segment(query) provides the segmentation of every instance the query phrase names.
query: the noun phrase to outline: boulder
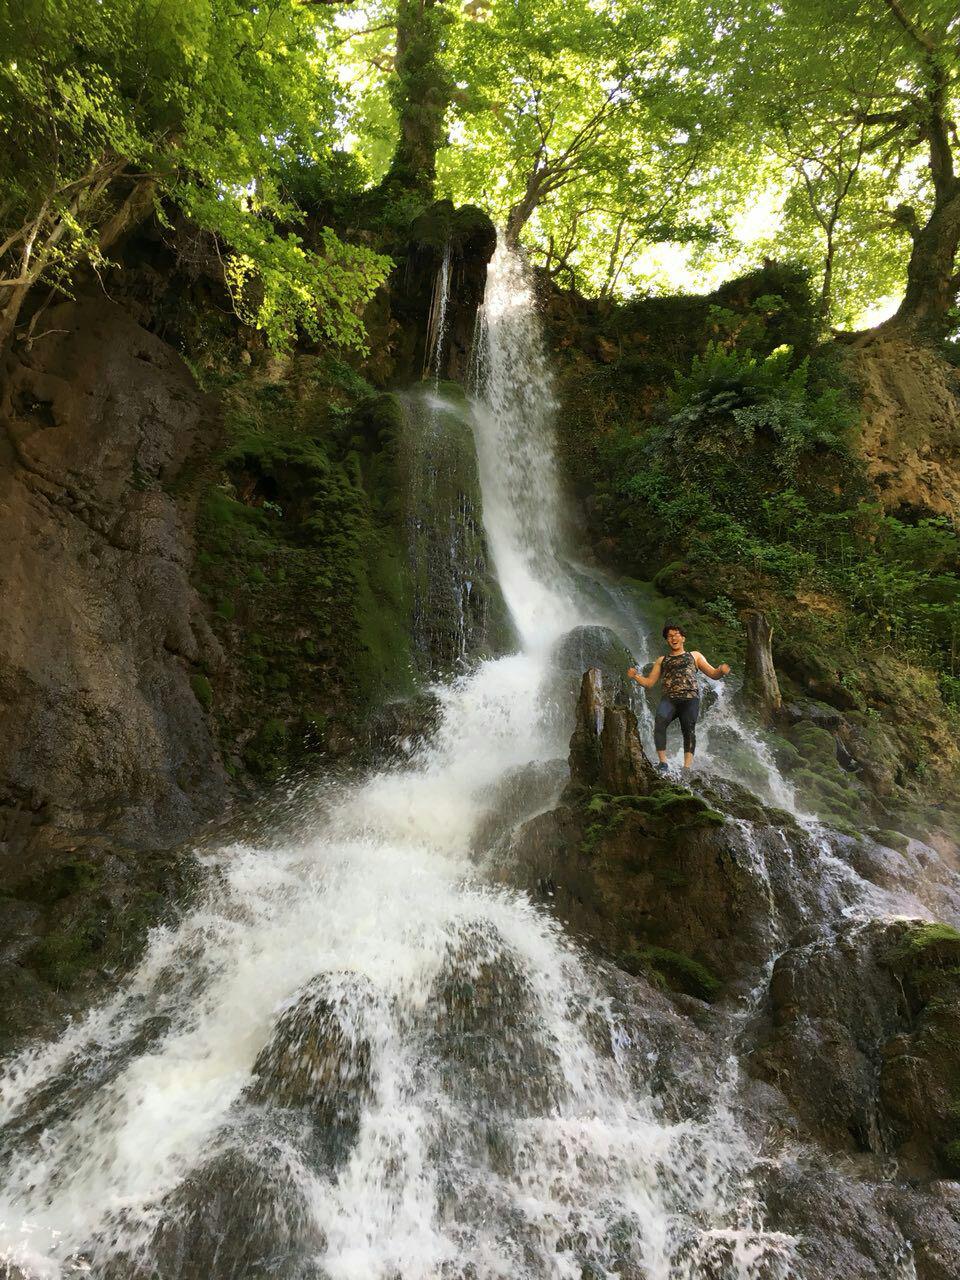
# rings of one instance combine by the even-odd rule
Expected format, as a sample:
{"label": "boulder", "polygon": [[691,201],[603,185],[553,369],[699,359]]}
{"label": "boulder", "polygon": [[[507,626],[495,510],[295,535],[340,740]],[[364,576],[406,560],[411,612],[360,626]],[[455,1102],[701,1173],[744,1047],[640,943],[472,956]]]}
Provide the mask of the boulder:
{"label": "boulder", "polygon": [[752,1057],[752,1068],[784,1090],[809,1128],[833,1146],[896,1156],[918,1172],[960,1172],[960,1060],[955,1047],[960,1041],[960,933],[948,926],[908,920],[876,920],[844,926],[835,933],[796,943],[776,961],[770,984],[771,1025]]}
{"label": "boulder", "polygon": [[615,705],[630,705],[634,696],[640,697],[639,689],[627,679],[626,670],[635,663],[632,654],[611,628],[597,625],[586,625],[572,629],[558,641],[551,658],[551,671],[560,698],[568,697],[571,702],[576,698],[583,674],[588,669],[594,668],[600,671],[607,701]]}
{"label": "boulder", "polygon": [[101,1258],[96,1248],[94,1273],[106,1280],[195,1280],[199,1277],[228,1277],[232,1280],[258,1280],[267,1275],[281,1275],[299,1279],[310,1274],[308,1261],[325,1249],[324,1234],[314,1225],[302,1187],[298,1185],[280,1144],[261,1143],[255,1154],[232,1149],[217,1154],[189,1174],[163,1202],[161,1220],[149,1241],[133,1253],[113,1253],[107,1243],[108,1258]]}
{"label": "boulder", "polygon": [[314,979],[282,1012],[270,1040],[258,1056],[253,1067],[253,1080],[243,1096],[246,1103],[269,1104],[306,1113],[326,1163],[335,1165],[345,1158],[358,1132],[362,1112],[371,1095],[371,1050],[368,1041],[349,1020],[346,1013],[351,1004],[336,997],[328,974]]}

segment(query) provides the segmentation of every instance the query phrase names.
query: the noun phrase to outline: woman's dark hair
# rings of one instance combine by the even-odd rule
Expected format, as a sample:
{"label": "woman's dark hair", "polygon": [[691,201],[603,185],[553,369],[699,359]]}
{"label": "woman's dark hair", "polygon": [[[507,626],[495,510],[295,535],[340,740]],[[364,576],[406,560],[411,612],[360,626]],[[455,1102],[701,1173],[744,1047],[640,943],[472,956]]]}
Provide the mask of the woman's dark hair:
{"label": "woman's dark hair", "polygon": [[686,634],[683,627],[675,623],[670,622],[663,627],[662,634],[663,638],[667,639],[668,632],[673,631],[679,632],[682,637],[686,638]]}

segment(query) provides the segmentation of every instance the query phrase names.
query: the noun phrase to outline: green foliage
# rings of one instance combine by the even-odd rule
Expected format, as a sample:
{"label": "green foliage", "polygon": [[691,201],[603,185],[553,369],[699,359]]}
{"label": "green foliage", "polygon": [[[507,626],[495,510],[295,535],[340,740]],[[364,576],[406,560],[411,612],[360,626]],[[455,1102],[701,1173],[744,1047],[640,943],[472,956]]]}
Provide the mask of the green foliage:
{"label": "green foliage", "polygon": [[893,647],[939,666],[949,681],[960,672],[960,538],[946,519],[924,519],[914,523],[886,514],[869,498],[869,487],[862,465],[847,446],[856,411],[841,387],[830,385],[830,371],[808,357],[798,361],[788,348],[763,357],[709,343],[703,355],[694,355],[689,371],[678,373],[669,398],[669,414],[640,435],[620,432],[603,445],[599,460],[613,475],[613,496],[632,524],[646,528],[646,541],[672,556],[689,557],[704,574],[728,573],[728,590],[747,573],[771,581],[790,594],[802,586],[837,594],[876,644]]}
{"label": "green foliage", "polygon": [[213,692],[212,687],[208,678],[201,674],[194,674],[191,678],[190,683],[197,700],[206,712],[211,709],[213,699]]}
{"label": "green foliage", "polygon": [[677,371],[669,403],[673,411],[666,431],[666,447],[691,466],[712,435],[721,430],[725,450],[749,449],[763,438],[770,443],[772,464],[788,479],[796,475],[799,458],[820,448],[842,452],[854,415],[837,388],[827,388],[815,394],[809,386],[809,358],[796,362],[791,348],[780,348],[760,360],[749,351],[725,350],[712,341],[703,356],[695,355],[689,374]]}
{"label": "green foliage", "polygon": [[628,972],[647,977],[659,985],[690,995],[710,1003],[721,993],[723,983],[708,967],[689,956],[661,946],[632,947],[618,957],[618,964]]}
{"label": "green foliage", "polygon": [[241,318],[262,328],[275,346],[287,344],[299,324],[309,333],[355,346],[363,337],[358,313],[386,272],[386,260],[364,248],[344,244],[328,229],[313,248],[291,229],[301,215],[281,190],[281,175],[297,162],[328,159],[336,134],[334,85],[323,74],[317,36],[332,20],[324,11],[287,0],[263,7],[237,7],[222,0],[159,0],[148,9],[134,0],[28,0],[7,10],[0,36],[0,230],[3,275],[26,284],[0,286],[0,342],[15,324],[26,289],[43,280],[66,292],[80,263],[101,267],[117,237],[152,210],[172,201],[223,244],[224,268]]}

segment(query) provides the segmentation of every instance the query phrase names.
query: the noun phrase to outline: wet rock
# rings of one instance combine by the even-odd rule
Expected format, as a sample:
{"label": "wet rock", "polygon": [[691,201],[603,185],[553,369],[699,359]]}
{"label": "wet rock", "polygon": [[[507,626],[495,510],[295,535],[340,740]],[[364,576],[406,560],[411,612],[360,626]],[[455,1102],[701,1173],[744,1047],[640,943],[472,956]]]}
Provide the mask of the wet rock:
{"label": "wet rock", "polygon": [[[220,431],[210,406],[176,352],[140,326],[121,307],[100,296],[55,306],[47,315],[51,336],[8,353],[0,384],[0,543],[19,548],[0,567],[0,808],[43,808],[46,822],[69,827],[109,827],[141,841],[172,842],[220,811],[228,787],[208,718],[189,683],[192,663],[217,660],[189,574],[193,553],[188,512],[171,492],[186,463],[210,447]],[[15,832],[9,856],[30,858],[37,832]]]}
{"label": "wet rock", "polygon": [[960,1039],[960,934],[946,926],[918,922],[877,920],[864,925],[848,925],[837,932],[790,948],[775,964],[770,986],[772,1027],[752,1058],[753,1067],[787,1093],[805,1123],[826,1142],[850,1149],[898,1155],[907,1167],[953,1173],[960,1169],[960,1125],[955,1104],[960,1092],[960,1062],[955,1049]]}
{"label": "wet rock", "polygon": [[509,859],[509,848],[505,847],[517,826],[557,801],[568,779],[568,771],[566,761],[559,759],[551,761],[536,761],[509,771],[485,795],[485,814],[473,836],[472,846],[475,853],[482,854],[495,850]]}
{"label": "wet rock", "polygon": [[[751,820],[768,823],[771,817],[753,797],[734,784],[720,784],[724,806],[745,817],[729,823],[706,800],[658,777],[642,753],[635,717],[629,709],[607,706],[601,673],[594,668],[583,675],[570,751],[571,783],[559,808],[535,817],[518,832],[501,872],[545,901],[569,927],[633,973],[644,973],[679,992],[712,1000],[724,982],[746,981],[762,965],[784,923],[767,862],[787,862],[782,831],[772,827],[769,860],[762,845],[764,825],[755,833]],[[796,880],[791,874],[783,879],[786,917]]]}
{"label": "wet rock", "polygon": [[570,744],[569,767],[571,782],[576,785],[593,786],[597,784],[601,769],[601,739],[606,711],[602,674],[597,668],[592,668],[583,674],[576,710],[576,722]]}
{"label": "wet rock", "polygon": [[434,1029],[431,1041],[448,1086],[462,1103],[485,1114],[491,1109],[512,1115],[545,1114],[554,1103],[559,1086],[558,1067],[552,1045],[536,1033],[535,998],[510,948],[491,926],[467,926],[452,947],[438,980],[427,1012]]}
{"label": "wet rock", "polygon": [[131,1256],[115,1253],[93,1268],[105,1280],[198,1280],[206,1276],[222,1280],[259,1280],[271,1274],[297,1280],[310,1274],[311,1259],[325,1248],[323,1233],[311,1222],[308,1204],[281,1150],[264,1141],[256,1157],[236,1150],[221,1152],[190,1174],[163,1204],[163,1219],[147,1245]]}
{"label": "wet rock", "polygon": [[911,1251],[909,1243],[885,1210],[873,1185],[840,1175],[837,1170],[825,1165],[808,1166],[786,1163],[774,1170],[765,1188],[766,1226],[796,1236],[796,1274],[804,1280],[871,1280],[900,1275]]}
{"label": "wet rock", "polygon": [[628,707],[610,706],[604,685],[603,675],[599,669],[592,668],[583,674],[577,706],[575,728],[571,739],[569,761],[571,782],[576,786],[599,787],[614,795],[647,795],[658,785],[658,777],[643,751],[639,736],[636,716]]}
{"label": "wet rock", "polygon": [[253,1081],[244,1094],[244,1101],[305,1111],[328,1159],[336,1163],[343,1159],[356,1137],[363,1109],[371,1095],[371,1055],[369,1043],[349,1018],[356,1013],[356,1003],[335,998],[327,974],[316,979],[282,1012],[271,1038],[254,1063]]}
{"label": "wet rock", "polygon": [[586,625],[572,629],[558,641],[550,662],[552,677],[560,677],[557,696],[568,696],[571,701],[577,696],[583,674],[587,669],[596,669],[600,672],[607,701],[612,705],[629,705],[634,685],[627,679],[626,670],[634,664],[633,656],[616,634],[608,626]]}
{"label": "wet rock", "polygon": [[593,796],[584,804],[566,806],[533,819],[519,833],[513,847],[513,877],[547,904],[575,933],[635,972],[649,972],[668,984],[698,995],[716,995],[721,981],[745,980],[762,964],[772,940],[774,909],[769,885],[736,827],[724,827],[721,818],[694,796],[675,787],[663,786],[648,796]]}
{"label": "wet rock", "polygon": [[960,1273],[960,1186],[956,1182],[936,1181],[919,1188],[904,1185],[888,1186],[881,1190],[880,1199],[909,1243],[917,1280],[954,1280]]}
{"label": "wet rock", "polygon": [[410,597],[410,634],[422,674],[431,677],[461,669],[465,660],[500,649],[510,630],[499,587],[491,571],[484,530],[476,448],[469,408],[459,388],[445,385],[442,392],[433,388],[399,396],[402,417],[399,458]]}

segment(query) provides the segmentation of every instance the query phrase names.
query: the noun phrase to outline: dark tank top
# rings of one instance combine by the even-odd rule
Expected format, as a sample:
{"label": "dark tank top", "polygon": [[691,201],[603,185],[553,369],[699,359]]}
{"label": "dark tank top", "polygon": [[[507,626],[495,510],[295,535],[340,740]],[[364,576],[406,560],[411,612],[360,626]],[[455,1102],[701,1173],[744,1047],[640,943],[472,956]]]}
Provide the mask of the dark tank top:
{"label": "dark tank top", "polygon": [[686,699],[699,697],[696,661],[692,653],[685,652],[680,654],[672,654],[664,657],[661,668],[661,677],[664,694],[671,699]]}

